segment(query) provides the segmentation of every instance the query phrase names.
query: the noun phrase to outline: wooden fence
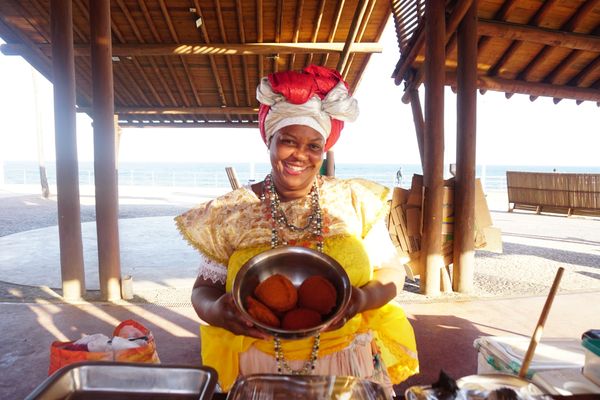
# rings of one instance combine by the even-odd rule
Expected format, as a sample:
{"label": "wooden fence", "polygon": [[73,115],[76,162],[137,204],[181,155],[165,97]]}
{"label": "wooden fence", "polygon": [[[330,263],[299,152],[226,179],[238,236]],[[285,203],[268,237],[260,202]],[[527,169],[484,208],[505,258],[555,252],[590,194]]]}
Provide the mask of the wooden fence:
{"label": "wooden fence", "polygon": [[534,210],[538,214],[544,211],[549,212],[564,213],[568,215],[575,214],[583,214],[600,215],[600,174],[558,173],[547,173],[507,171],[507,182],[509,210],[520,209]]}

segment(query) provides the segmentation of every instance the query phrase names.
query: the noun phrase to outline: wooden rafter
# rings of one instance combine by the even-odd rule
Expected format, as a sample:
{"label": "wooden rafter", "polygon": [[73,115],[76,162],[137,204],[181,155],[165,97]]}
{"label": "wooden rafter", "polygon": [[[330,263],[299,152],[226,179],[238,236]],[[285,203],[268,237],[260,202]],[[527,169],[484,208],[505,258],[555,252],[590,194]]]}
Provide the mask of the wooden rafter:
{"label": "wooden rafter", "polygon": [[[240,105],[236,84],[234,76],[232,62],[231,58],[226,56],[225,61],[227,66],[230,83],[232,90],[234,103],[236,107]],[[216,0],[215,3],[217,15],[217,20],[220,33],[223,43],[228,43],[228,40],[224,26],[224,22],[221,8],[220,1]]]}
{"label": "wooden rafter", "polygon": [[[593,9],[600,1],[598,0],[593,0],[585,2],[566,23],[560,28],[565,31],[577,31],[580,29],[580,25],[585,15]],[[516,79],[529,80],[529,75],[539,63],[544,61],[548,57],[550,56],[554,48],[550,46],[544,46],[527,66],[521,71]],[[549,83],[555,83],[556,77],[558,73],[567,67],[584,52],[581,50],[574,50],[552,71],[543,79],[544,82]],[[600,30],[600,26],[597,26],[594,30],[593,35],[597,36]]]}
{"label": "wooden rafter", "polygon": [[[302,13],[304,5],[304,0],[297,0],[294,30],[292,40],[293,44],[298,42],[302,18]],[[291,54],[288,61],[288,70],[294,70],[295,54]]]}
{"label": "wooden rafter", "polygon": [[[508,0],[503,3],[501,7],[495,15],[493,19],[499,21],[505,21],[508,15],[512,13],[513,9],[517,6],[517,0]],[[483,36],[479,39],[478,46],[478,53],[481,53],[485,51],[492,38]]]}
{"label": "wooden rafter", "polygon": [[[275,27],[275,42],[279,44],[281,37],[281,30],[283,15],[283,0],[277,0],[276,16]],[[279,54],[274,54],[273,59],[273,71],[276,72],[278,71],[278,64]]]}
{"label": "wooden rafter", "polygon": [[[221,80],[219,75],[218,70],[214,56],[210,55],[208,56],[211,69],[219,95],[221,102],[221,106],[227,106],[227,100],[225,96]],[[204,23],[200,27],[201,37],[206,44],[210,44],[211,42],[210,38]],[[198,0],[194,0],[194,4],[198,15],[203,21],[205,20]],[[230,122],[232,118],[227,114],[226,117]]]}
{"label": "wooden rafter", "polygon": [[[256,37],[257,42],[262,43],[263,41],[263,0],[256,0],[257,18],[257,39]],[[258,55],[258,71],[257,82],[259,82],[265,74],[264,69],[264,58],[262,55]]]}
{"label": "wooden rafter", "polygon": [[[464,17],[473,0],[460,0],[462,4],[457,5],[446,22],[445,37],[444,45],[447,46],[454,33],[454,31],[448,29],[448,27],[457,27]],[[417,89],[423,81],[425,69],[422,65],[420,68],[416,70],[411,80],[408,85],[408,87],[403,95],[402,100],[406,105],[411,100],[410,92],[413,89]],[[423,40],[420,45],[423,46],[426,41]]]}
{"label": "wooden rafter", "polygon": [[[487,75],[493,76],[497,75],[500,70],[512,57],[516,52],[520,49],[524,42],[520,40],[517,40],[512,42],[507,50],[502,54],[500,58],[488,71]],[[558,0],[547,0],[530,19],[528,22],[528,25],[535,26],[539,26],[543,22],[544,18],[552,8]]]}
{"label": "wooden rafter", "polygon": [[[360,26],[354,42],[352,46],[354,46],[358,43],[360,43],[362,39],[365,32],[368,20],[371,18],[371,15],[378,0],[369,0],[366,11],[361,20]],[[349,57],[344,69],[341,73],[343,77],[347,77],[354,59],[355,52],[350,52]]]}
{"label": "wooden rafter", "polygon": [[[344,6],[346,0],[340,0],[335,14],[334,13],[334,18],[332,26],[328,36],[327,42],[332,43],[335,37],[340,20]],[[321,65],[326,65],[329,58],[329,53],[325,53],[322,58]]]}
{"label": "wooden rafter", "polygon": [[[165,57],[164,60],[181,96],[183,102],[187,107],[191,104],[188,98],[180,78],[172,65],[169,57]],[[175,43],[179,43],[179,38],[164,0],[159,0],[161,11],[166,22],[172,39]],[[177,61],[181,62],[183,66],[186,62],[182,57],[178,57]]]}
{"label": "wooden rafter", "polygon": [[[246,105],[250,105],[252,102],[250,84],[249,80],[248,67],[246,57],[242,56],[241,59],[244,78],[244,83],[246,98]],[[243,22],[243,13],[241,0],[236,0],[236,9],[238,29],[240,36],[240,43],[244,45],[246,41],[245,34],[245,30]]]}
{"label": "wooden rafter", "polygon": [[[314,25],[314,28],[311,37],[311,43],[316,43],[318,36],[318,34],[322,20],[326,2],[326,0],[320,0],[319,10],[318,10],[316,18]],[[312,64],[314,53],[310,52],[308,56],[306,63],[309,65]]]}

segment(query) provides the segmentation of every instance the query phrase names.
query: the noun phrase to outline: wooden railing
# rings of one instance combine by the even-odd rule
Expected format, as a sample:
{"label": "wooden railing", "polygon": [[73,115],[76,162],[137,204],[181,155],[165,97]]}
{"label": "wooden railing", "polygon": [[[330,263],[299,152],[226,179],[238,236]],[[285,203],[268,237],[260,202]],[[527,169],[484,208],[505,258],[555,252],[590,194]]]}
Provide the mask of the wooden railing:
{"label": "wooden railing", "polygon": [[[547,173],[507,171],[507,183],[509,207],[509,211],[516,209],[523,209],[534,210],[538,214],[544,211],[570,214],[589,214],[596,215],[600,214],[600,174],[558,173]],[[512,209],[509,204],[513,204]]]}

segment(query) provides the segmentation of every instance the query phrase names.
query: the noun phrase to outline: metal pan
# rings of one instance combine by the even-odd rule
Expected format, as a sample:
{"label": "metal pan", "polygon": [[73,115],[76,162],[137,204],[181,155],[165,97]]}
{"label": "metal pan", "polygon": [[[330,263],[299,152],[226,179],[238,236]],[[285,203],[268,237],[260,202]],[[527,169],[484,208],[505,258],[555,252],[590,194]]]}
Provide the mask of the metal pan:
{"label": "metal pan", "polygon": [[186,400],[211,399],[216,385],[217,375],[215,370],[209,367],[175,366],[152,364],[124,363],[111,362],[83,362],[71,364],[62,368],[49,377],[28,396],[25,400],[77,400],[81,399],[92,400],[98,399],[109,400],[135,399],[158,400]]}

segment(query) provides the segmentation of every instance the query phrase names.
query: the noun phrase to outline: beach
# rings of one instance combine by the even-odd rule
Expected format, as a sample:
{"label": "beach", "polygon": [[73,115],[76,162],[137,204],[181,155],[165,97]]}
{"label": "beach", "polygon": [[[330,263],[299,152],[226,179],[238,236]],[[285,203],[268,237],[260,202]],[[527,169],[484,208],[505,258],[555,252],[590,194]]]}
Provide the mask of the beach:
{"label": "beach", "polygon": [[[419,294],[419,282],[407,279],[404,290],[396,300],[403,302],[458,301],[460,300],[544,295],[548,292],[558,268],[562,266],[565,270],[560,286],[561,293],[600,291],[600,218],[551,214],[537,214],[526,211],[508,212],[507,194],[503,191],[487,191],[486,198],[494,225],[502,231],[503,254],[477,250],[473,290],[469,293],[443,293],[435,298]],[[136,284],[136,301],[166,304],[189,304],[189,295],[197,267],[195,251],[182,240],[171,221],[174,216],[201,202],[206,201],[229,190],[225,188],[119,186],[119,212],[121,231],[121,259],[123,275],[131,273]],[[57,220],[55,189],[49,199],[41,198],[37,185],[3,185],[0,191],[0,243],[9,243],[16,248],[26,240],[27,252],[34,254],[36,244],[28,241],[27,236],[45,234],[45,230],[56,230]],[[27,296],[15,296],[10,293],[26,293],[56,301],[60,293],[59,275],[54,271],[54,281],[44,284],[23,285],[26,281],[3,275],[0,291],[3,299],[21,301]],[[93,186],[82,185],[80,189],[82,227],[94,223],[95,215]],[[96,254],[87,254],[86,274],[91,273],[87,297],[93,299],[98,298],[94,271]],[[173,275],[170,283],[155,285],[141,282],[153,280],[149,274],[158,272],[163,277]],[[142,249],[134,236],[145,231],[148,240],[161,243],[147,243]],[[94,233],[94,225],[83,229],[86,242]],[[48,268],[60,269],[58,261],[45,260]],[[53,242],[44,245],[59,248],[55,232]],[[21,286],[17,291],[11,289],[11,282]],[[128,234],[131,224],[135,224],[134,234]],[[40,275],[40,279],[47,279],[46,273]],[[46,248],[41,254],[49,253]]]}

